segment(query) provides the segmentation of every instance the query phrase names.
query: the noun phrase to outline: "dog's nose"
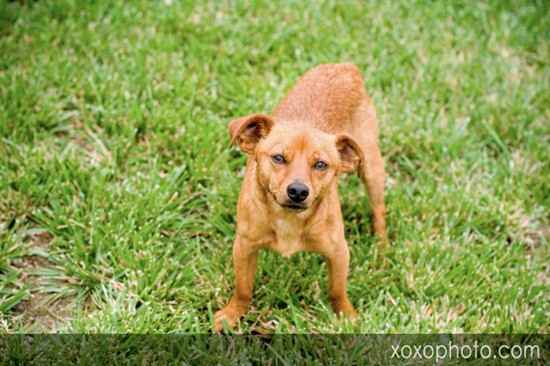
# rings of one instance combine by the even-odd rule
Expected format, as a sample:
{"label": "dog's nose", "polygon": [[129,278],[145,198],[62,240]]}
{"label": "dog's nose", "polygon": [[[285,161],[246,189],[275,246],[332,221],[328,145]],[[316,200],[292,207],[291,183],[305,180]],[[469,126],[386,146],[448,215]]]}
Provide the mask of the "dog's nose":
{"label": "dog's nose", "polygon": [[297,202],[298,203],[303,201],[307,198],[309,194],[309,190],[307,186],[302,183],[297,182],[290,184],[287,188],[287,192],[288,196],[293,202]]}

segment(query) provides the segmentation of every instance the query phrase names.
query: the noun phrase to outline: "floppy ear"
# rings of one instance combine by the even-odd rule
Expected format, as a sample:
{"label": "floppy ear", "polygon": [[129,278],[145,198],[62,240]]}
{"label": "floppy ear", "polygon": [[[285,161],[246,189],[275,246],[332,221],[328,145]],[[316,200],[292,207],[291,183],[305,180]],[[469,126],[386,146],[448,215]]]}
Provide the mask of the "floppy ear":
{"label": "floppy ear", "polygon": [[251,154],[254,152],[256,146],[260,139],[266,137],[269,133],[273,125],[273,121],[271,117],[261,114],[255,114],[243,117],[231,121],[228,126],[232,144],[238,144],[241,150],[246,153]]}
{"label": "floppy ear", "polygon": [[346,134],[341,134],[336,137],[336,147],[339,153],[340,159],[340,166],[339,170],[342,172],[351,172],[357,169],[364,162],[364,158],[363,151],[354,139],[350,136]]}

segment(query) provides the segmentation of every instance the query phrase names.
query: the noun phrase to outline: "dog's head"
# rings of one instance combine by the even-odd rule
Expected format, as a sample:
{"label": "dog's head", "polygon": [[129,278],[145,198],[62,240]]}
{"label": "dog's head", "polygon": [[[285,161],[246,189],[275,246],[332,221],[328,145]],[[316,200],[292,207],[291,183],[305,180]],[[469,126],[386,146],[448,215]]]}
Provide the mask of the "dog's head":
{"label": "dog's head", "polygon": [[320,200],[335,181],[339,173],[355,171],[363,160],[363,154],[357,143],[348,134],[331,135],[309,126],[302,126],[281,121],[275,122],[269,115],[255,114],[234,120],[229,125],[229,130],[232,142],[238,145],[242,151],[253,157],[257,163],[257,173],[260,184],[273,199],[281,206],[291,210],[302,211],[308,209],[315,201]]}

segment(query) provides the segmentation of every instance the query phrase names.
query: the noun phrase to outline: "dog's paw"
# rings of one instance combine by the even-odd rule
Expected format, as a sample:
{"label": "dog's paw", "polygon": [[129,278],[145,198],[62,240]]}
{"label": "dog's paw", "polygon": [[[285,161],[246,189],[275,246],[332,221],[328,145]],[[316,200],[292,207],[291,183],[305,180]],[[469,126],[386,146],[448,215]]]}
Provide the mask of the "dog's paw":
{"label": "dog's paw", "polygon": [[351,320],[355,320],[357,317],[358,319],[359,313],[352,307],[343,312],[342,310],[341,314],[346,318],[350,319]]}
{"label": "dog's paw", "polygon": [[237,312],[230,308],[226,307],[227,308],[222,309],[215,313],[214,320],[214,330],[218,333],[225,329],[224,327],[230,328],[234,328],[238,321],[240,316]]}
{"label": "dog's paw", "polygon": [[339,315],[352,320],[357,318],[359,315],[352,305],[348,300],[336,301],[333,300],[332,304],[333,306],[334,311]]}

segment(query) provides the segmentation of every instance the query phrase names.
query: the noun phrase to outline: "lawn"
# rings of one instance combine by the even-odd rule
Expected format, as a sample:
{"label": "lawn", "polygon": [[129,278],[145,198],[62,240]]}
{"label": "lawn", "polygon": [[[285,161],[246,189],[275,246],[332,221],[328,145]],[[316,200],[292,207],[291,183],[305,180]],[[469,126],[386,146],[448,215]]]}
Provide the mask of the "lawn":
{"label": "lawn", "polygon": [[302,72],[322,62],[355,62],[364,73],[366,86],[378,110],[381,131],[380,142],[388,173],[386,198],[391,246],[386,267],[376,266],[368,198],[356,176],[341,179],[341,199],[352,256],[348,294],[362,316],[354,323],[334,317],[327,298],[327,268],[321,256],[303,253],[287,259],[266,251],[261,255],[251,311],[239,324],[238,333],[299,333],[550,332],[550,4],[546,1],[458,1],[278,2],[98,1],[0,1],[0,332],[67,332],[202,333],[211,330],[213,313],[227,302],[234,288],[231,254],[237,199],[246,158],[228,143],[227,122],[234,117],[254,112],[269,112]]}

